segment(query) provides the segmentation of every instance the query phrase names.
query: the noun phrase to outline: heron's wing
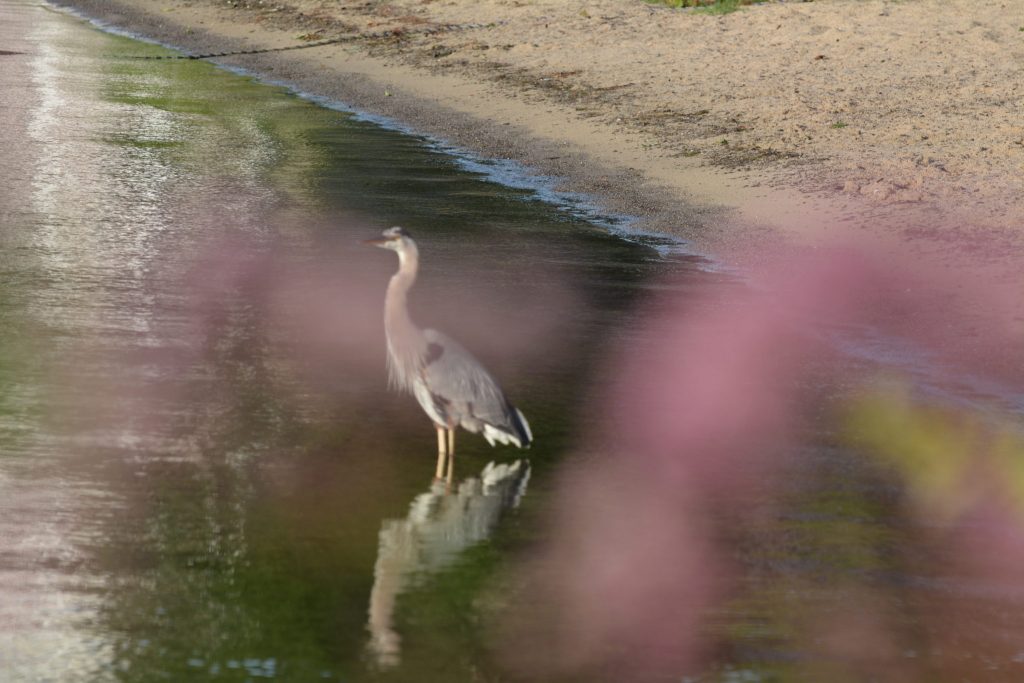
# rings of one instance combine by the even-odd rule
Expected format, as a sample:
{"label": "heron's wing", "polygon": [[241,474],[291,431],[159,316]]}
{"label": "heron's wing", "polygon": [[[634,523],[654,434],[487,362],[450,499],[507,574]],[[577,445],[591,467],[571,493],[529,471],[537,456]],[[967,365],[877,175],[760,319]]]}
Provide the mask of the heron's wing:
{"label": "heron's wing", "polygon": [[423,331],[429,346],[424,361],[423,376],[430,392],[461,408],[468,408],[474,417],[483,422],[504,430],[513,430],[514,411],[498,384],[477,359],[454,340],[435,330],[429,329]]}

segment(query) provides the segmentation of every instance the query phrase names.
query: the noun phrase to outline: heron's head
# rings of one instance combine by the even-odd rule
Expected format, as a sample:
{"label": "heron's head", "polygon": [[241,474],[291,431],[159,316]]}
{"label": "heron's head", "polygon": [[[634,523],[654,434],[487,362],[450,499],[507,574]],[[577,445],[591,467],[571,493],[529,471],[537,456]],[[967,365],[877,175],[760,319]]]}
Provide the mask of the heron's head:
{"label": "heron's head", "polygon": [[411,236],[404,228],[398,226],[394,226],[383,231],[382,238],[364,241],[364,244],[385,248],[400,252],[414,246]]}

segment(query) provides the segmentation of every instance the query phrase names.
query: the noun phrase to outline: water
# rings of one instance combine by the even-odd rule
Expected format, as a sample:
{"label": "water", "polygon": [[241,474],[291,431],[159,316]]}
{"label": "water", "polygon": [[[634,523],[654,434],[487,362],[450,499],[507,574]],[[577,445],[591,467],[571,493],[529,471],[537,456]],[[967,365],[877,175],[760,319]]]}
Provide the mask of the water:
{"label": "water", "polygon": [[[554,469],[572,435],[587,429],[584,378],[652,277],[670,267],[699,274],[700,262],[619,239],[578,210],[547,202],[533,189],[497,184],[472,164],[443,153],[427,141],[324,107],[201,62],[124,60],[126,54],[163,54],[164,49],[106,33],[35,3],[7,0],[0,4],[2,45],[14,54],[1,56],[3,195],[0,199],[3,345],[0,357],[0,670],[5,681],[312,680],[482,680],[493,676],[487,631],[476,626],[500,601],[493,578],[516,549],[542,532],[536,525]],[[461,436],[455,491],[449,495],[433,486],[434,432],[411,398],[386,391],[380,305],[394,256],[356,244],[395,223],[419,237],[424,264],[415,302],[422,315],[478,351],[530,418],[538,444],[528,453],[489,449],[481,439]]]}
{"label": "water", "polygon": [[[168,54],[165,49],[95,30],[80,20],[27,1],[0,0],[0,71],[0,275],[0,681],[511,681],[535,678],[517,671],[498,624],[530,584],[513,569],[545,541],[565,476],[586,474],[607,380],[601,361],[619,344],[656,341],[660,333],[637,322],[648,296],[673,287],[677,295],[737,292],[736,283],[666,241],[629,233],[629,223],[518,174],[516,167],[454,156],[441,144],[197,61],[133,61],[124,55]],[[911,524],[895,477],[846,444],[827,409],[814,405],[773,500],[740,500],[734,520],[709,519],[743,573],[702,624],[719,650],[703,662],[705,680],[852,680],[913,660],[932,672],[951,661],[1009,671],[1014,653],[959,650],[943,641],[942,626],[968,613],[961,642],[1014,622],[1006,590],[957,578],[928,553],[950,550]],[[529,452],[489,448],[481,439],[461,434],[453,488],[433,483],[435,434],[412,398],[387,391],[381,305],[395,257],[357,244],[396,223],[417,236],[424,262],[413,297],[414,312],[477,352],[528,416],[538,441]],[[1020,392],[961,373],[951,381],[924,354],[874,332],[842,330],[832,345],[842,350],[815,363],[859,366],[849,377],[896,369],[947,404],[1020,414]],[[616,481],[603,496],[627,521],[644,500],[619,499]],[[679,680],[682,670],[654,661],[637,680]],[[847,387],[815,386],[830,406]],[[975,595],[961,613],[948,595]]]}

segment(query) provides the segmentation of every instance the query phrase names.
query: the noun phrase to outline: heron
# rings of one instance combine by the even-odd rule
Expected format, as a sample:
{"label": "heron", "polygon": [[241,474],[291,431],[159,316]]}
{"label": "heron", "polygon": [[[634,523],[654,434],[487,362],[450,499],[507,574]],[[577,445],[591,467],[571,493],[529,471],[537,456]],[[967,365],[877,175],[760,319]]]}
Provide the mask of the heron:
{"label": "heron", "polygon": [[452,481],[455,446],[455,431],[459,426],[473,433],[481,433],[491,446],[500,443],[526,449],[534,439],[524,414],[511,404],[494,378],[474,356],[453,339],[434,329],[416,327],[408,312],[407,296],[416,278],[419,265],[419,253],[416,243],[404,228],[396,226],[383,231],[381,239],[367,240],[366,244],[396,251],[399,258],[399,270],[391,277],[386,293],[384,311],[389,383],[393,388],[413,394],[436,428],[438,448],[436,478]]}

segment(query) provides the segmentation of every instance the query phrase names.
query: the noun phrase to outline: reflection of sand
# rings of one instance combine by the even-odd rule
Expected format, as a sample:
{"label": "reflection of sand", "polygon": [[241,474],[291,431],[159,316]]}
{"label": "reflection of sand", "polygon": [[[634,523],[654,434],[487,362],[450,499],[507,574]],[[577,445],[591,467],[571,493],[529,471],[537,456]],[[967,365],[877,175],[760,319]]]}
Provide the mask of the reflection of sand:
{"label": "reflection of sand", "polygon": [[463,550],[485,539],[491,534],[503,512],[517,505],[527,486],[530,470],[528,462],[516,461],[510,465],[489,463],[478,478],[469,478],[460,483],[456,491],[447,494],[443,483],[435,482],[429,490],[413,499],[407,518],[384,520],[380,531],[378,556],[374,571],[375,580],[370,599],[368,627],[371,634],[369,650],[381,666],[394,666],[400,660],[400,636],[393,628],[393,613],[398,596],[405,590],[450,565]]}

